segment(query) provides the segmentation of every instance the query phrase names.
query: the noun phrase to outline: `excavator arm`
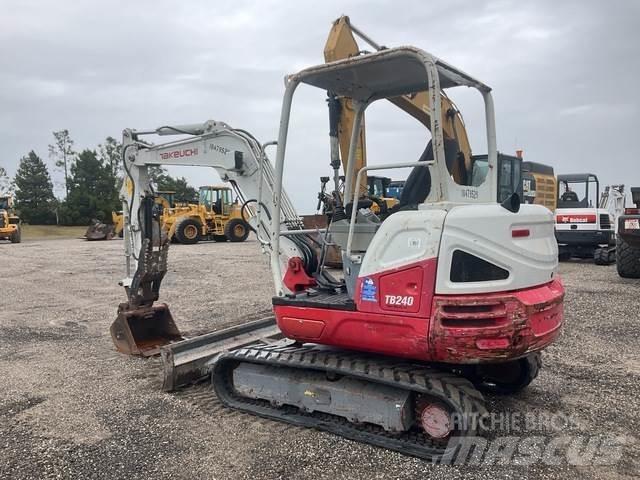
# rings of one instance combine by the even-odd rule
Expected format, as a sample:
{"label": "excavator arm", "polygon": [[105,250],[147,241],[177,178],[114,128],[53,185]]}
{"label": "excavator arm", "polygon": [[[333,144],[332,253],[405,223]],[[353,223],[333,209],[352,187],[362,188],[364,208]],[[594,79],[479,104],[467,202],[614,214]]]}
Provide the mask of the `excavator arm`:
{"label": "excavator arm", "polygon": [[[128,354],[154,355],[162,345],[182,338],[166,304],[154,305],[159,298],[160,286],[166,272],[169,240],[161,225],[161,209],[155,200],[155,193],[149,177],[149,167],[161,165],[180,165],[212,167],[224,181],[230,181],[242,195],[244,204],[254,203],[257,214],[251,217],[250,222],[265,250],[270,253],[273,211],[274,181],[273,167],[264,152],[264,147],[248,132],[233,128],[223,122],[209,121],[202,124],[160,128],[146,131],[127,129],[123,132],[123,164],[126,177],[121,193],[123,203],[126,276],[121,283],[127,292],[128,301],[119,305],[118,316],[110,329],[117,349]],[[280,231],[302,230],[302,223],[285,191],[281,193]],[[281,239],[279,255],[271,255],[272,260],[286,262],[293,258],[303,256],[299,251],[295,240]],[[156,145],[143,140],[144,135],[186,135],[189,137]]]}
{"label": "excavator arm", "polygon": [[[447,97],[445,93],[441,92],[442,127],[444,140],[455,142],[457,155],[453,158],[448,160],[449,169],[455,181],[460,184],[467,184],[471,176],[473,166],[471,148],[462,116],[453,102]],[[348,16],[342,16],[335,21],[329,34],[324,50],[324,56],[327,63],[355,56],[364,53],[357,44],[356,35],[377,51],[386,48],[378,44],[361,31],[352,25]],[[413,117],[429,129],[431,125],[431,119],[432,111],[427,90],[407,95],[389,98],[391,102]],[[340,111],[338,133],[340,152],[343,163],[343,168],[346,172],[346,160],[348,156],[350,136],[355,116],[351,98],[340,98]],[[356,155],[356,172],[367,164],[366,159],[365,126],[363,118]],[[360,188],[366,190],[366,178]]]}

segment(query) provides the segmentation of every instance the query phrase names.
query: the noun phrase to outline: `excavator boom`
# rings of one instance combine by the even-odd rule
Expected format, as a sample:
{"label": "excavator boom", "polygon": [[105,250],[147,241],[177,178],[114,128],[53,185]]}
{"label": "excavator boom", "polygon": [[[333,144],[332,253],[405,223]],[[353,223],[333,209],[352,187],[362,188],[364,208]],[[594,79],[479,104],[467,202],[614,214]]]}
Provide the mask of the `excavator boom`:
{"label": "excavator boom", "polygon": [[[222,179],[230,182],[247,197],[244,203],[255,202],[262,213],[252,218],[253,227],[266,250],[269,246],[268,238],[272,229],[270,224],[273,213],[270,209],[274,188],[274,171],[262,147],[254,137],[242,130],[237,130],[222,122],[209,121],[202,124],[160,128],[146,131],[127,129],[123,132],[123,149],[124,167],[127,177],[120,192],[123,203],[125,252],[127,277],[121,282],[127,292],[128,302],[120,304],[117,320],[111,326],[112,337],[117,349],[123,353],[148,356],[158,354],[160,346],[183,339],[166,304],[153,305],[159,297],[160,285],[167,269],[169,238],[163,228],[161,210],[157,205],[157,194],[150,186],[148,167],[156,165],[185,165],[210,167],[217,171]],[[301,229],[302,223],[287,195],[282,192],[282,219],[280,227],[284,230]],[[190,135],[189,138],[155,145],[142,139],[149,134],[164,135]],[[288,253],[299,255],[295,241],[284,240],[285,259]]]}
{"label": "excavator boom", "polygon": [[[445,141],[454,141],[457,154],[455,158],[447,159],[450,171],[457,183],[465,185],[470,181],[473,164],[471,148],[462,116],[453,101],[441,90],[440,97],[442,116],[441,125]],[[324,48],[324,56],[326,63],[356,56],[364,53],[358,45],[355,36],[359,37],[371,47],[378,51],[386,49],[352,24],[348,16],[342,16],[334,22]],[[431,123],[432,109],[427,91],[419,91],[411,94],[388,98],[388,100],[424,125],[427,129],[431,129]],[[338,133],[341,156],[344,170],[347,171],[346,160],[349,152],[350,134],[355,116],[352,99],[345,97],[339,99],[341,106],[341,112]],[[364,118],[362,121],[355,158],[357,172],[366,165],[366,143]],[[360,188],[363,193],[366,189],[366,175]]]}

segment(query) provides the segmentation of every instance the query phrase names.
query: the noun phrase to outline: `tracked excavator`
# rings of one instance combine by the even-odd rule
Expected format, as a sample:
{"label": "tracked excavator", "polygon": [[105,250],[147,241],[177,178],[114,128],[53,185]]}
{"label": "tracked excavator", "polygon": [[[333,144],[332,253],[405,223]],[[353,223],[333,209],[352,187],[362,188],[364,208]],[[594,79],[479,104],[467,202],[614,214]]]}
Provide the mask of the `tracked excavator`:
{"label": "tracked excavator", "polygon": [[[126,129],[123,134],[123,161],[127,179],[122,192],[125,220],[126,290],[128,301],[120,305],[111,333],[117,349],[124,353],[146,355],[162,353],[165,390],[174,390],[207,377],[220,400],[229,407],[276,420],[314,428],[430,460],[456,451],[464,437],[479,434],[486,409],[481,391],[508,393],[523,389],[535,378],[541,365],[539,352],[555,340],[562,326],[564,287],[556,273],[557,255],[552,213],[541,205],[521,205],[517,194],[496,203],[500,180],[491,87],[418,47],[396,47],[307,68],[286,77],[277,143],[275,167],[266,155],[266,147],[246,131],[217,121],[145,130]],[[149,184],[148,167],[161,164],[209,166],[235,185],[256,211],[250,222],[269,260],[276,294],[272,298],[274,316],[190,339],[183,339],[166,304],[158,304],[161,283],[166,273],[169,242],[163,233]],[[283,186],[283,173],[290,159],[286,152],[291,107],[296,88],[302,84],[322,89],[338,99],[349,99],[353,112],[342,199],[326,230],[306,230]],[[383,165],[363,166],[356,159],[364,112],[375,100],[404,98],[424,91],[430,105],[431,158],[399,159]],[[485,169],[463,169],[462,156],[447,162],[443,90],[464,86],[478,91],[484,102],[488,151]],[[390,215],[382,222],[359,200],[365,174],[374,169],[412,168],[423,173],[413,181],[413,205]],[[324,265],[323,251],[333,243],[340,247],[343,265],[338,271]],[[179,140],[153,145],[150,135],[189,135]],[[331,127],[330,140],[333,153],[338,136]]]}

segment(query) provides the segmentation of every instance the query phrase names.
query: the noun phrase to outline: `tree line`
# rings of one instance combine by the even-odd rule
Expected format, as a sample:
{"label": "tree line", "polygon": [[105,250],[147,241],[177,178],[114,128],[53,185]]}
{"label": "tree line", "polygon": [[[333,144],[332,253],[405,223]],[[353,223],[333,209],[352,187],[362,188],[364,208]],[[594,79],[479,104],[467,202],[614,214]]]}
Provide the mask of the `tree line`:
{"label": "tree line", "polygon": [[[65,196],[61,199],[55,198],[53,185],[47,164],[33,149],[21,159],[15,177],[11,180],[4,169],[0,167],[0,193],[9,193],[15,195],[15,207],[23,222],[35,224],[87,225],[94,219],[107,223],[111,221],[111,212],[122,209],[119,193],[122,182],[122,145],[114,138],[109,136],[94,149],[87,149],[77,152],[68,130],[53,131],[54,142],[49,145],[49,157],[64,174],[64,186]],[[197,193],[184,177],[174,178],[161,167],[149,168],[150,177],[158,190],[176,191],[175,200],[181,202],[197,202]]]}

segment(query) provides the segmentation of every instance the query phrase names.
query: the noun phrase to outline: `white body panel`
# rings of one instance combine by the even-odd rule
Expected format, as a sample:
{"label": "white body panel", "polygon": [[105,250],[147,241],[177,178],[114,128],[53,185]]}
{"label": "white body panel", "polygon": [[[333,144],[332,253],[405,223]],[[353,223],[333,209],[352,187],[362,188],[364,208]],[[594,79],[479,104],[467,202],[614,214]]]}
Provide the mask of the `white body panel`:
{"label": "white body panel", "polygon": [[[521,289],[548,283],[554,275],[558,264],[558,250],[553,231],[553,215],[545,207],[538,205],[521,205],[519,213],[513,214],[499,205],[469,205],[452,208],[446,217],[440,246],[436,284],[436,294],[483,293]],[[451,263],[454,250],[461,250],[483,259],[508,271],[510,275],[504,280],[456,283],[450,280]],[[515,238],[511,235],[513,230],[529,230],[529,236]]]}
{"label": "white body panel", "polygon": [[[553,278],[558,264],[558,251],[553,228],[553,216],[549,210],[539,205],[522,205],[519,212],[514,214],[497,204],[467,205],[440,204],[411,211],[399,212],[388,217],[377,232],[363,258],[359,276],[367,276],[438,257],[436,294],[459,294],[484,293],[523,289],[547,283]],[[450,280],[451,263],[454,250],[461,250],[485,260],[508,271],[510,275],[505,280],[457,283]],[[512,230],[529,230],[528,236],[513,238]]]}
{"label": "white body panel", "polygon": [[393,269],[424,260],[437,257],[443,225],[446,214],[446,210],[420,210],[416,211],[401,211],[390,216],[384,221],[371,242],[363,259],[359,274],[361,276],[367,276],[381,271]]}

